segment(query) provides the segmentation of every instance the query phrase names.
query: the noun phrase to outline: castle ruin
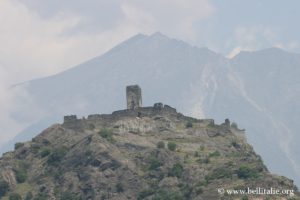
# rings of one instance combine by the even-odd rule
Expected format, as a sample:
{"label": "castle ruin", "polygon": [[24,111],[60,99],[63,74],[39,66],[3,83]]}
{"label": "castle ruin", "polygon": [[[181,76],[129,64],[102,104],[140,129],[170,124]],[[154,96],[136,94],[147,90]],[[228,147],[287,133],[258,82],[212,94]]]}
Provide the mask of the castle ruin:
{"label": "castle ruin", "polygon": [[132,110],[134,110],[138,108],[142,107],[142,95],[141,88],[137,85],[130,85],[132,86],[127,86],[126,89],[127,107],[127,109]]}
{"label": "castle ruin", "polygon": [[141,88],[137,85],[126,86],[127,109],[123,110],[114,111],[113,113],[109,114],[98,114],[88,115],[87,120],[86,118],[78,119],[76,115],[65,116],[63,124],[65,128],[76,129],[76,130],[91,129],[101,122],[105,123],[113,121],[124,118],[133,117],[150,117],[157,116],[159,119],[162,116],[167,116],[173,118],[196,122],[204,124],[214,124],[214,120],[210,119],[196,119],[189,117],[185,116],[182,114],[177,112],[175,108],[169,106],[162,103],[156,103],[152,106],[142,107],[142,95]]}

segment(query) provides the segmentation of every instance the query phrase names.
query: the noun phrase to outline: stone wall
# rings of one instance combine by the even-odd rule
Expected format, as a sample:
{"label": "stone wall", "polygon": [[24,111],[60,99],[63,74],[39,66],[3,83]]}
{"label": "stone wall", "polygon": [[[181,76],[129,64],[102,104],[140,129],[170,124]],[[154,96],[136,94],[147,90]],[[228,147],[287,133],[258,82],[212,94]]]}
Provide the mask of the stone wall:
{"label": "stone wall", "polygon": [[170,118],[188,121],[205,124],[214,124],[214,120],[210,119],[197,119],[190,117],[185,116],[180,113],[178,113],[176,109],[170,106],[159,103],[155,103],[154,106],[146,107],[139,107],[135,109],[129,109],[116,111],[111,114],[96,114],[90,115],[85,119],[77,119],[76,115],[65,116],[63,125],[67,128],[76,129],[80,129],[89,127],[93,124],[99,124],[99,123],[104,125],[113,121],[116,121],[123,118],[134,117],[145,117],[162,116],[166,116]]}

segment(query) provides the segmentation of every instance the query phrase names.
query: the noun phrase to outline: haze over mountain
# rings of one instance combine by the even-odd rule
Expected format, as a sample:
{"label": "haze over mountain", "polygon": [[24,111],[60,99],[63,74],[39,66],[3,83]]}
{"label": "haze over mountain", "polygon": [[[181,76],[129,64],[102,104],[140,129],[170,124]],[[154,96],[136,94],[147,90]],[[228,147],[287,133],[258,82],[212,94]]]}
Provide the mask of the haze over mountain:
{"label": "haze over mountain", "polygon": [[124,86],[138,83],[143,89],[144,105],[151,105],[155,102],[162,102],[174,106],[182,113],[202,118],[213,118],[220,122],[227,118],[238,123],[239,127],[246,129],[246,136],[258,154],[260,154],[270,170],[294,179],[299,186],[300,182],[300,151],[297,147],[300,137],[297,133],[299,129],[300,89],[299,77],[300,73],[300,55],[286,52],[279,49],[273,48],[255,52],[242,52],[230,60],[205,48],[198,48],[177,40],[169,38],[159,33],[149,36],[140,34],[124,42],[105,54],[56,75],[31,81],[18,85],[12,88],[20,93],[15,99],[17,107],[11,114],[20,124],[24,124],[24,130],[10,145],[2,145],[1,153],[5,151],[17,141],[28,140],[53,123],[61,121],[62,115],[75,114],[84,116],[94,113],[106,113],[125,108],[124,99],[125,99]]}

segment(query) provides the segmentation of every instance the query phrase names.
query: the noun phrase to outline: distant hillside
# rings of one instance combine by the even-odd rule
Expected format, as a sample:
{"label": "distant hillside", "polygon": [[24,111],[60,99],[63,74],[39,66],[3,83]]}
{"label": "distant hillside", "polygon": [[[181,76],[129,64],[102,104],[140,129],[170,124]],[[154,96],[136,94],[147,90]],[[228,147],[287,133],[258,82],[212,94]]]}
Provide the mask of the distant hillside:
{"label": "distant hillside", "polygon": [[[181,112],[187,115],[200,118],[213,118],[220,123],[226,118],[236,122],[248,131],[247,137],[249,142],[260,155],[270,170],[294,179],[300,186],[300,150],[298,146],[300,139],[298,132],[300,128],[299,118],[300,108],[300,55],[287,52],[274,48],[253,52],[242,52],[232,59],[228,59],[205,48],[194,47],[184,42],[169,38],[159,33],[150,36],[138,35],[124,42],[103,55],[95,58],[56,75],[27,82],[13,88],[19,95],[14,99],[15,103],[14,110],[10,113],[13,119],[25,129],[13,140],[7,145],[1,145],[1,153],[13,148],[14,143],[21,141],[29,140],[51,124],[59,122],[62,115],[76,114],[80,116],[85,116],[91,113],[107,113],[124,108],[125,95],[123,91],[124,85],[137,83],[143,88],[147,88],[144,92],[145,105],[150,105],[154,102],[161,101],[174,106]],[[17,133],[9,132],[8,135]]]}
{"label": "distant hillside", "polygon": [[[179,113],[173,108],[156,103],[154,107],[145,107],[134,110],[121,110],[108,115],[91,115],[86,118],[78,119],[74,116],[66,116],[63,124],[56,124],[48,128],[29,142],[15,144],[15,151],[6,153],[0,160],[0,196],[2,200],[13,199],[39,200],[58,199],[64,200],[89,199],[111,199],[120,200],[131,199],[180,200],[191,199],[200,200],[269,198],[274,199],[299,199],[299,194],[293,182],[285,177],[273,175],[268,171],[261,159],[246,141],[244,131],[238,129],[236,124],[230,124],[229,119],[220,125],[214,124],[214,120],[201,120],[185,116]],[[236,195],[224,194],[223,190],[243,190],[249,188],[255,189],[259,187],[265,189],[294,190],[294,196],[284,195]]]}

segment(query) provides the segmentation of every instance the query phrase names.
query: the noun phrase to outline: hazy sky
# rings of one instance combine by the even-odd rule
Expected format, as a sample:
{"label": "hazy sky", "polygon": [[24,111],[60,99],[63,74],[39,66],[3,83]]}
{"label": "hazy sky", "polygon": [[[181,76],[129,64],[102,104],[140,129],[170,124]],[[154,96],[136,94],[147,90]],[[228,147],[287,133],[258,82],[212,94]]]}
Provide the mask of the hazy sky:
{"label": "hazy sky", "polygon": [[137,33],[149,34],[158,31],[171,37],[181,39],[199,47],[205,46],[226,56],[231,56],[237,53],[242,49],[253,50],[276,46],[291,51],[300,52],[300,28],[299,24],[300,14],[298,10],[300,6],[300,0],[289,0],[285,1],[273,0],[155,0],[148,1],[132,0],[37,0],[0,0],[0,84],[7,85],[37,77],[58,72],[90,58],[101,54],[120,42]]}
{"label": "hazy sky", "polygon": [[[0,126],[0,132],[8,134],[13,132],[17,133],[22,129],[22,125],[16,124],[10,115],[12,109],[16,106],[13,102],[15,96],[8,88],[13,84],[59,72],[103,53],[119,43],[138,33],[149,34],[159,31],[167,36],[183,40],[198,47],[206,47],[231,58],[241,50],[256,50],[273,46],[280,47],[289,51],[300,52],[300,28],[299,24],[300,14],[298,10],[300,6],[299,0],[172,0],[153,0],[149,1],[135,0],[0,0],[0,120],[5,126]],[[1,144],[6,138],[0,138]]]}
{"label": "hazy sky", "polygon": [[[225,56],[233,56],[241,50],[255,50],[275,46],[294,52],[300,52],[300,28],[299,24],[300,14],[298,10],[300,6],[299,0],[207,0],[112,0],[0,0],[0,120],[9,127],[14,127],[16,133],[20,128],[11,119],[9,115],[11,108],[16,105],[12,104],[13,94],[7,89],[10,85],[59,72],[105,52],[117,44],[138,33],[149,34],[159,31],[167,36],[183,40],[193,45],[200,47],[205,46]],[[1,132],[6,132],[5,128],[1,127]]]}

